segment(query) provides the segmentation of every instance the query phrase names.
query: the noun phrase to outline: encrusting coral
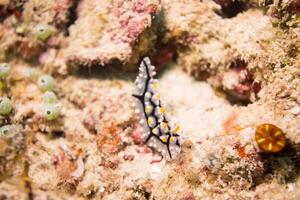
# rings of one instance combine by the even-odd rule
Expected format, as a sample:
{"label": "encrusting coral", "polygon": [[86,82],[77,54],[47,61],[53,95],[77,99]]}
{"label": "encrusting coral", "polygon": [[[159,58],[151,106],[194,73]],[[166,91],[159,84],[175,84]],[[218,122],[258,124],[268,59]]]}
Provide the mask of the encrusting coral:
{"label": "encrusting coral", "polygon": [[284,134],[281,129],[271,124],[263,124],[259,126],[258,126],[256,130],[256,134],[255,137],[256,141],[261,149],[266,152],[278,152],[282,150],[285,147],[286,143],[286,139]]}
{"label": "encrusting coral", "polygon": [[126,63],[132,62],[136,62],[139,56],[147,52],[151,47],[151,42],[155,37],[153,31],[148,28],[152,25],[153,18],[159,10],[158,1],[154,0],[122,1],[114,1],[108,0],[100,2],[98,1],[88,1],[81,1],[77,11],[78,19],[70,29],[70,43],[66,51],[68,62],[77,63],[85,65],[102,64],[100,65],[108,64],[115,60]]}

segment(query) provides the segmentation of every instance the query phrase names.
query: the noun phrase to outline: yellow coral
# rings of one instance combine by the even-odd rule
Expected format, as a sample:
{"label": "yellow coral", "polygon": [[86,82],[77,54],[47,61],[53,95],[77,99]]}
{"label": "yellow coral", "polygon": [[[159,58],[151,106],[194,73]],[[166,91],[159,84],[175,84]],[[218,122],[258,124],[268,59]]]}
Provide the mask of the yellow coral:
{"label": "yellow coral", "polygon": [[263,124],[261,125],[260,125],[256,128],[255,139],[260,149],[264,151],[265,152],[270,152],[275,153],[280,151],[285,147],[286,143],[286,138],[284,133],[281,129],[276,126],[272,124]]}

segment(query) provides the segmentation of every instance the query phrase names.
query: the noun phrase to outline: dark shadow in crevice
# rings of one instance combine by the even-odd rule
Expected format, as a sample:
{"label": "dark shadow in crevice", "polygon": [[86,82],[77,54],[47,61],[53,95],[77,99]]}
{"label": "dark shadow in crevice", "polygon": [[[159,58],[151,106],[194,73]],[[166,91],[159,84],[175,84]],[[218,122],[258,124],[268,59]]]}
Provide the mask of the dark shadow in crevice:
{"label": "dark shadow in crevice", "polygon": [[69,27],[73,24],[74,24],[77,19],[77,8],[79,4],[80,0],[75,0],[73,4],[69,9],[69,15],[68,17],[69,19],[65,26],[66,26],[64,35],[67,36],[69,36]]}
{"label": "dark shadow in crevice", "polygon": [[231,93],[227,91],[226,94],[226,99],[231,105],[240,106],[246,106],[250,104],[251,103],[253,103],[248,99],[241,99],[236,97],[235,95],[231,95]]}
{"label": "dark shadow in crevice", "polygon": [[53,139],[59,138],[63,137],[64,139],[65,135],[65,132],[60,130],[55,130],[51,132],[50,137]]}
{"label": "dark shadow in crevice", "polygon": [[269,176],[277,180],[277,182],[281,184],[294,183],[298,178],[300,174],[300,154],[298,150],[296,149],[299,149],[299,144],[298,146],[292,145],[290,141],[288,141],[286,147],[280,152],[271,154],[263,153],[261,154],[261,158],[265,160],[265,171],[264,176],[267,177]]}
{"label": "dark shadow in crevice", "polygon": [[224,18],[232,18],[239,14],[240,13],[246,10],[248,6],[247,5],[245,2],[241,2],[236,0],[235,1],[231,0],[214,0],[215,2],[221,6],[221,10],[217,11],[216,13]]}
{"label": "dark shadow in crevice", "polygon": [[76,77],[84,79],[92,79],[111,80],[115,80],[115,79],[127,81],[134,81],[136,73],[135,70],[130,70],[126,71],[129,67],[133,67],[131,66],[127,66],[116,59],[112,60],[110,64],[102,65],[94,64],[96,65],[86,66],[82,65],[78,67],[78,69],[73,75]]}

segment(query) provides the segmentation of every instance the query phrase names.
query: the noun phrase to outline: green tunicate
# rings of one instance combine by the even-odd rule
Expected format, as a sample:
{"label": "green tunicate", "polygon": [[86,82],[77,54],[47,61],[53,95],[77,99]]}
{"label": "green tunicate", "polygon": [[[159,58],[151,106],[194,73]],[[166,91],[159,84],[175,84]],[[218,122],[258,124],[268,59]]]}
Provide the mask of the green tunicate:
{"label": "green tunicate", "polygon": [[54,80],[52,76],[48,75],[42,75],[38,80],[37,85],[38,83],[38,88],[39,86],[40,90],[44,92],[53,90],[54,86]]}
{"label": "green tunicate", "polygon": [[12,132],[14,126],[12,125],[5,125],[1,127],[0,130],[0,136],[6,136],[10,133]]}
{"label": "green tunicate", "polygon": [[3,79],[7,78],[7,76],[8,76],[10,71],[10,67],[8,63],[0,63],[0,78]]}
{"label": "green tunicate", "polygon": [[60,113],[60,109],[58,105],[54,104],[47,104],[45,105],[44,116],[45,118],[50,121],[53,120],[54,120],[59,117]]}
{"label": "green tunicate", "polygon": [[6,97],[1,97],[0,100],[0,114],[3,115],[7,115],[11,113],[12,109],[12,104],[10,100],[11,99],[9,99]]}
{"label": "green tunicate", "polygon": [[55,93],[51,91],[46,91],[43,96],[44,98],[45,103],[50,104],[56,103],[57,101],[57,97]]}
{"label": "green tunicate", "polygon": [[34,27],[34,31],[36,38],[42,41],[46,41],[52,34],[52,29],[49,25],[45,24],[38,24]]}

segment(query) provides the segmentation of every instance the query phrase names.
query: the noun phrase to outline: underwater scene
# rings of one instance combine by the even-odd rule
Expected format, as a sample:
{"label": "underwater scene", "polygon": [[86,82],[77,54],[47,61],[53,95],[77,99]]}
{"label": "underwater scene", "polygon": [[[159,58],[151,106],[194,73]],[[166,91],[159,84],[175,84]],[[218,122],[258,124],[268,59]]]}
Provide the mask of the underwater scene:
{"label": "underwater scene", "polygon": [[0,0],[0,200],[300,200],[300,0]]}

